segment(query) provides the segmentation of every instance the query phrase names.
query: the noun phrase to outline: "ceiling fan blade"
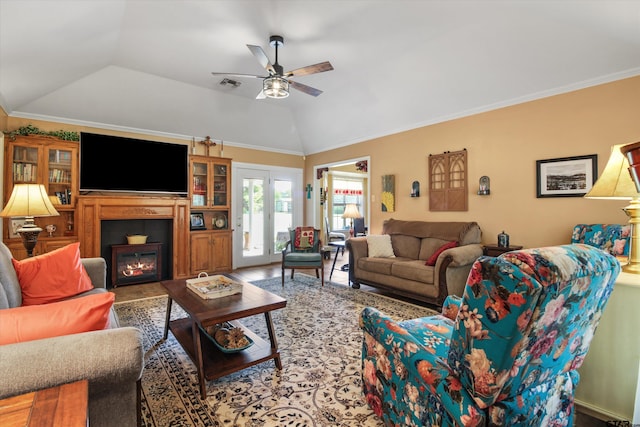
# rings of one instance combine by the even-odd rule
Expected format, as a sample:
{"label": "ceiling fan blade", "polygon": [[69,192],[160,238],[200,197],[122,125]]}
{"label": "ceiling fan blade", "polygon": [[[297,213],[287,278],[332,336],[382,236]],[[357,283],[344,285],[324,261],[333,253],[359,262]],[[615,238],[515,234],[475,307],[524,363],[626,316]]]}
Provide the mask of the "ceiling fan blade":
{"label": "ceiling fan blade", "polygon": [[258,61],[262,67],[269,71],[270,75],[277,74],[273,66],[270,62],[267,56],[263,50],[260,46],[252,45],[247,44],[247,46],[254,56]]}
{"label": "ceiling fan blade", "polygon": [[289,71],[285,73],[285,77],[298,76],[303,76],[323,72],[333,70],[333,67],[330,62],[326,61],[321,63],[316,64]]}
{"label": "ceiling fan blade", "polygon": [[256,97],[256,99],[266,99],[266,95],[265,95],[263,90],[261,90]]}
{"label": "ceiling fan blade", "polygon": [[313,96],[316,97],[323,93],[324,92],[320,90],[297,82],[291,81],[289,81],[290,86],[296,89],[305,93]]}
{"label": "ceiling fan blade", "polygon": [[226,76],[231,77],[235,77],[254,78],[263,79],[269,76],[262,76],[249,74],[229,73],[213,72],[210,74],[215,75]]}

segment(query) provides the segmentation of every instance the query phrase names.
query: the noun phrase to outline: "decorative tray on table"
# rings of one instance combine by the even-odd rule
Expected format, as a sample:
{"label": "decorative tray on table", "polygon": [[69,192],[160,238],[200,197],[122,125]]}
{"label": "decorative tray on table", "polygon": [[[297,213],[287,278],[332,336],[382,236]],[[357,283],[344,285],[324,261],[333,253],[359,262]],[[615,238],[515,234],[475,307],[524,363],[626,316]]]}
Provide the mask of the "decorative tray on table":
{"label": "decorative tray on table", "polygon": [[232,295],[242,293],[242,284],[234,281],[226,276],[220,275],[208,276],[207,273],[200,273],[199,277],[192,279],[186,279],[186,287],[202,298],[207,299],[214,299]]}
{"label": "decorative tray on table", "polygon": [[254,343],[252,339],[245,335],[243,331],[240,327],[235,327],[226,321],[225,323],[204,327],[200,326],[201,331],[203,331],[206,337],[214,343],[222,352],[229,353],[236,353],[251,347]]}

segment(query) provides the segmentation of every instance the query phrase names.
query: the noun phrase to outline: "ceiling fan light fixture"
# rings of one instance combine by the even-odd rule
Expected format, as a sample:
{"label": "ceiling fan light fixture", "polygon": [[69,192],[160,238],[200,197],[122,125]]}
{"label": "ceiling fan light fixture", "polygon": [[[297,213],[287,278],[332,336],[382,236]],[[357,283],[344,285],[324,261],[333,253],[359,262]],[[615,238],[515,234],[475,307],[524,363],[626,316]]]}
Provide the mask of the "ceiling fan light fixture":
{"label": "ceiling fan light fixture", "polygon": [[271,98],[285,98],[289,96],[289,82],[285,78],[278,76],[271,76],[263,79],[263,91],[265,96]]}

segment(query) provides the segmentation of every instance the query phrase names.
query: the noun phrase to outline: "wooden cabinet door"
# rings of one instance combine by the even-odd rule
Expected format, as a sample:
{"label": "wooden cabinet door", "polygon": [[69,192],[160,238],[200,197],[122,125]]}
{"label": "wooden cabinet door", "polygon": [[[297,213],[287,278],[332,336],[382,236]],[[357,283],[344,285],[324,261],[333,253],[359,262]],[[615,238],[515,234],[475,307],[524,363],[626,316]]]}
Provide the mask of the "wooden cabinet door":
{"label": "wooden cabinet door", "polygon": [[211,263],[213,248],[212,250],[211,234],[205,232],[203,233],[192,233],[191,238],[191,272],[196,275],[201,272],[209,272]]}
{"label": "wooden cabinet door", "polygon": [[231,271],[231,238],[229,233],[220,233],[212,235],[212,246],[213,250],[212,265],[215,272],[227,272]]}

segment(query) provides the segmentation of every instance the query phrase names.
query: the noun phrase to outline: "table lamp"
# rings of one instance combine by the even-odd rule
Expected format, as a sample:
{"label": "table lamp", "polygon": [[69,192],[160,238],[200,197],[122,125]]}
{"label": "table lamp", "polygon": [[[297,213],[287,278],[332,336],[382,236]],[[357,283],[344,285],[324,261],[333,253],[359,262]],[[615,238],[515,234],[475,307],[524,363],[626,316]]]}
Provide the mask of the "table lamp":
{"label": "table lamp", "polygon": [[640,194],[633,181],[629,172],[629,163],[627,159],[620,150],[623,145],[614,145],[609,159],[602,174],[598,179],[589,192],[584,196],[585,198],[606,199],[631,200],[630,204],[623,209],[629,218],[629,222],[631,229],[629,256],[627,264],[622,266],[622,270],[629,273],[640,274]]}
{"label": "table lamp", "polygon": [[353,219],[356,218],[360,218],[361,216],[358,210],[357,205],[353,204],[347,204],[345,211],[342,216],[344,218],[349,219],[351,220],[350,231],[350,235],[354,236],[353,235],[354,233],[353,224]]}
{"label": "table lamp", "polygon": [[0,217],[24,217],[26,222],[16,231],[21,237],[25,248],[29,257],[33,256],[33,250],[37,242],[38,235],[43,230],[35,224],[33,217],[58,216],[59,214],[54,207],[51,202],[44,186],[40,184],[16,184],[13,188],[12,193],[8,202],[0,214]]}
{"label": "table lamp", "polygon": [[629,163],[629,171],[636,185],[636,189],[640,192],[640,141],[632,144],[626,145],[621,147],[621,152],[626,156]]}

